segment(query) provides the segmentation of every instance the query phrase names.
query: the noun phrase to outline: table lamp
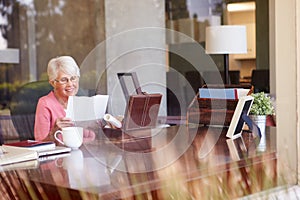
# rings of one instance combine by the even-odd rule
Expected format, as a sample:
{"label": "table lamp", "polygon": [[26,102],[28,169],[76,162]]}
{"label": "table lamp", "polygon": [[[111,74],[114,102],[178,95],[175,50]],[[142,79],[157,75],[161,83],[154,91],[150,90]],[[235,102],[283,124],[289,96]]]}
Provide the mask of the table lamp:
{"label": "table lamp", "polygon": [[224,68],[224,82],[225,84],[229,84],[229,54],[240,54],[247,53],[247,43],[246,30],[246,26],[240,25],[223,25],[219,26],[210,26],[206,27],[206,44],[205,42],[206,49],[206,53],[209,54],[224,54],[224,61],[225,59]]}

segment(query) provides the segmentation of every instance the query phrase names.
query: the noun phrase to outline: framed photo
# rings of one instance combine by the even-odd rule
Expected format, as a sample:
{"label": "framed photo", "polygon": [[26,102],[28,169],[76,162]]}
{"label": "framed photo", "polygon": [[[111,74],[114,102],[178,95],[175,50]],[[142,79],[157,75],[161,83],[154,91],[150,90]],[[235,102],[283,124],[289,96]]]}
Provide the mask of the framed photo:
{"label": "framed photo", "polygon": [[239,100],[235,110],[231,121],[227,132],[226,136],[233,139],[238,137],[241,136],[241,135],[245,122],[242,117],[244,114],[248,115],[250,111],[253,101],[254,98],[252,96],[248,95],[248,96],[241,97]]}

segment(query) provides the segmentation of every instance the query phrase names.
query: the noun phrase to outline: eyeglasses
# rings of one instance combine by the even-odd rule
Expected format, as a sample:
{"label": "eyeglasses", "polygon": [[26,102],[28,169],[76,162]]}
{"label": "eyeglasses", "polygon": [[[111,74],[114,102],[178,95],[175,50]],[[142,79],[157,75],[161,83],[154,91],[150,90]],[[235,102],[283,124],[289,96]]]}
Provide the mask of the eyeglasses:
{"label": "eyeglasses", "polygon": [[77,76],[71,76],[70,78],[64,77],[58,80],[56,78],[55,81],[63,85],[64,84],[69,83],[67,82],[72,82],[73,83],[78,81],[79,77]]}

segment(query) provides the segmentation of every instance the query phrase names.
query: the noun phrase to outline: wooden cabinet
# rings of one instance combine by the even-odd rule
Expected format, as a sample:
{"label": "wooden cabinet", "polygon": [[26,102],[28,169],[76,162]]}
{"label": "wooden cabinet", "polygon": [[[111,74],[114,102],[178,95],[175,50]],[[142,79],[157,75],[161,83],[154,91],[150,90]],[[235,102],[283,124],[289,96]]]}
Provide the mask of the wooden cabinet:
{"label": "wooden cabinet", "polygon": [[234,59],[240,60],[245,59],[255,59],[256,57],[256,38],[255,23],[251,23],[249,24],[244,24],[246,25],[247,37],[247,53],[245,54],[236,54],[234,55]]}

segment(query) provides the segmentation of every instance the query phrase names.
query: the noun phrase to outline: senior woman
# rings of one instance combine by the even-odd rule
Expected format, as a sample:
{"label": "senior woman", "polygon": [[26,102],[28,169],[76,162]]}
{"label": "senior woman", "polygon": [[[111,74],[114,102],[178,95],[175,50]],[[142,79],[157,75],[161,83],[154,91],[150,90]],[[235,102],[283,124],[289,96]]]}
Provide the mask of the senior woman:
{"label": "senior woman", "polygon": [[[66,110],[69,96],[73,96],[77,94],[79,87],[80,70],[76,62],[72,57],[68,56],[62,56],[51,59],[48,64],[47,71],[49,82],[53,86],[53,90],[46,95],[40,98],[38,102],[36,110],[34,132],[35,140],[41,141],[46,140],[54,140],[54,133],[64,127],[74,126],[74,122],[69,118],[65,117],[66,115]],[[91,140],[95,138],[94,132],[86,129],[84,131],[84,140]]]}

